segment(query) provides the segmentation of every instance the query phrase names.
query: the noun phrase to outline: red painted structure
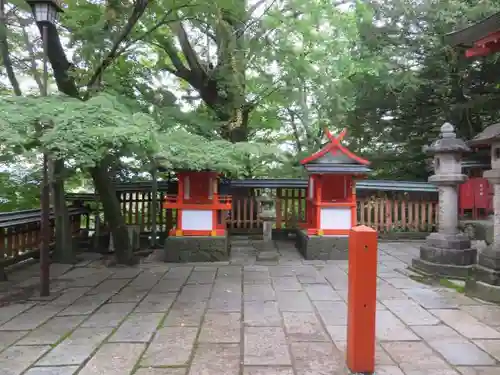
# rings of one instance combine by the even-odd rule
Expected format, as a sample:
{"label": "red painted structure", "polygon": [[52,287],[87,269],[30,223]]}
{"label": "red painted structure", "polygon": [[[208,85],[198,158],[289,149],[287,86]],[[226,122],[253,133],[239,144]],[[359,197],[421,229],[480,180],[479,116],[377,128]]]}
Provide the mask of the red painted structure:
{"label": "red painted structure", "polygon": [[459,207],[461,217],[465,216],[466,211],[470,211],[472,215],[472,219],[478,219],[486,216],[493,211],[492,202],[493,193],[492,188],[487,179],[478,177],[474,177],[461,184],[459,190]]}
{"label": "red painted structure", "polygon": [[176,228],[170,231],[170,236],[221,236],[225,235],[225,220],[222,219],[224,211],[230,211],[232,206],[232,197],[218,194],[218,181],[219,173],[211,171],[182,171],[176,173],[178,178],[178,195],[166,195],[162,208],[177,210],[177,219]]}
{"label": "red painted structure", "polygon": [[[470,26],[446,35],[445,40],[453,46],[459,46],[465,49],[465,57],[475,57],[486,56],[500,51],[500,12],[498,12]],[[477,176],[476,173],[470,173],[470,179],[460,186],[459,195],[459,205],[460,213],[463,217],[466,211],[471,210],[473,220],[482,216],[486,216],[493,211],[492,206],[492,191],[490,185],[486,179]],[[477,169],[471,172],[482,172],[482,169]]]}
{"label": "red painted structure", "polygon": [[346,352],[346,359],[349,370],[353,373],[371,373],[375,372],[376,325],[377,265],[378,261],[377,248],[378,243],[376,230],[365,226],[356,226],[350,232],[349,238],[348,289],[347,339]]}
{"label": "red painted structure", "polygon": [[350,229],[357,224],[356,192],[354,179],[365,176],[370,171],[367,167],[370,162],[354,154],[341,144],[346,132],[346,128],[336,137],[331,134],[329,130],[324,130],[330,142],[319,151],[301,161],[301,164],[305,166],[309,173],[306,201],[306,222],[303,226],[309,235],[338,235],[345,236],[349,234]]}
{"label": "red painted structure", "polygon": [[466,49],[466,57],[486,56],[496,52],[500,52],[500,31],[496,31],[487,35],[486,37],[480,39],[474,43],[473,47]]}

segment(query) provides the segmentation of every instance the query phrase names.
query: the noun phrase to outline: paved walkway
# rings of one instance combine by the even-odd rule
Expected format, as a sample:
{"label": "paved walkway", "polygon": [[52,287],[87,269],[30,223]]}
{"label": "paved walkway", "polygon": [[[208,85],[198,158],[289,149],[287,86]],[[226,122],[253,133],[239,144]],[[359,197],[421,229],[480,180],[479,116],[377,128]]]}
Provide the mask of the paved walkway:
{"label": "paved walkway", "polygon": [[[319,375],[346,374],[344,355],[346,329],[347,261],[305,261],[289,246],[283,245],[279,264],[256,264],[246,240],[235,242],[232,263],[185,265],[172,265],[146,262],[135,268],[105,268],[101,261],[86,261],[71,269],[62,265],[52,265],[54,294],[47,300],[30,300],[0,307],[0,375],[59,375],[79,374],[140,375]],[[500,307],[483,303],[466,297],[453,289],[437,288],[417,283],[404,275],[405,266],[418,251],[418,244],[389,243],[380,245],[377,324],[377,375],[500,375]],[[36,282],[37,266],[33,265],[11,275],[11,286],[27,286]]]}

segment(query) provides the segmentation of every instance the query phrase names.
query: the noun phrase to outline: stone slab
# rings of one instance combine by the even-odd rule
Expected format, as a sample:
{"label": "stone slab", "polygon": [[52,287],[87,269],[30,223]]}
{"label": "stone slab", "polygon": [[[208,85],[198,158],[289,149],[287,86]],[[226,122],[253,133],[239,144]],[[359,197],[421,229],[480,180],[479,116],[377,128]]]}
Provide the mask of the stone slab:
{"label": "stone slab", "polygon": [[163,325],[166,326],[185,326],[196,327],[200,326],[202,321],[205,310],[206,310],[207,302],[202,301],[188,302],[176,301],[168,313]]}
{"label": "stone slab", "polygon": [[51,347],[45,345],[43,346],[12,346],[0,353],[0,373],[7,375],[15,375],[20,374],[35,363],[42,355],[51,349]]}
{"label": "stone slab", "polygon": [[108,343],[101,346],[92,358],[85,365],[79,373],[81,375],[99,375],[103,374],[110,375],[115,375],[130,374],[134,368],[145,348],[145,344],[141,343]]}
{"label": "stone slab", "polygon": [[136,375],[186,375],[187,368],[154,368],[150,367],[148,368],[140,368],[133,374]]}
{"label": "stone slab", "polygon": [[306,293],[302,291],[278,291],[277,294],[278,307],[280,311],[301,312],[309,312],[313,311],[312,305],[308,298]]}
{"label": "stone slab", "polygon": [[343,301],[315,301],[314,304],[323,322],[327,326],[332,326],[347,325],[347,304]]}
{"label": "stone slab", "polygon": [[302,286],[295,275],[291,276],[277,277],[272,277],[272,282],[273,288],[277,291],[300,291],[302,290]]}
{"label": "stone slab", "polygon": [[407,325],[411,326],[414,325],[434,325],[439,323],[439,319],[438,319],[427,311],[414,301],[406,299],[407,300],[386,300],[382,302],[385,306],[401,320]]}
{"label": "stone slab", "polygon": [[0,352],[12,345],[17,341],[30,332],[31,331],[0,331]]}
{"label": "stone slab", "polygon": [[136,305],[135,303],[108,303],[104,304],[86,320],[81,324],[81,327],[91,328],[108,327],[117,327],[125,318],[129,314],[130,314]]}
{"label": "stone slab", "polygon": [[500,362],[500,340],[475,340],[473,341],[477,346]]}
{"label": "stone slab", "polygon": [[165,294],[148,294],[139,304],[134,310],[135,313],[145,313],[166,312],[170,309],[177,295],[176,293],[169,293]]}
{"label": "stone slab", "polygon": [[30,368],[27,372],[24,373],[24,375],[72,375],[76,374],[79,367],[77,366],[66,366],[52,367],[48,366],[50,367],[34,367]]}
{"label": "stone slab", "polygon": [[139,290],[131,286],[127,286],[120,291],[120,292],[116,294],[111,297],[110,302],[115,303],[137,303],[141,301],[148,292],[147,290]]}
{"label": "stone slab", "polygon": [[209,284],[213,283],[217,272],[217,270],[202,271],[198,270],[195,269],[191,274],[187,280],[187,284]]}
{"label": "stone slab", "polygon": [[241,313],[229,313],[209,310],[205,315],[205,316],[198,340],[199,342],[222,343],[238,343],[241,339],[240,337]]}
{"label": "stone slab", "polygon": [[297,375],[307,375],[311,374],[318,375],[326,375],[347,373],[345,364],[345,360],[342,354],[332,343],[324,342],[295,342],[291,344],[291,351],[294,358],[294,366]]}
{"label": "stone slab", "polygon": [[67,306],[71,304],[77,300],[79,298],[92,290],[91,287],[80,287],[78,288],[68,288],[63,291],[60,296],[50,302],[51,305],[62,305]]}
{"label": "stone slab", "polygon": [[244,324],[247,326],[258,326],[262,327],[265,326],[271,326],[280,327],[282,323],[282,319],[277,306],[277,302],[273,301],[249,301],[245,302],[244,309]]}
{"label": "stone slab", "polygon": [[500,373],[500,366],[472,366],[470,367],[457,367],[457,371],[462,375],[496,375]]}
{"label": "stone slab", "polygon": [[21,313],[1,326],[0,325],[0,330],[32,330],[45,322],[54,316],[62,310],[64,306],[39,305],[32,308]]}
{"label": "stone slab", "polygon": [[89,315],[99,308],[111,296],[107,295],[87,295],[89,296],[84,296],[78,299],[73,303],[59,313],[58,315],[62,316],[77,315]]}
{"label": "stone slab", "polygon": [[411,370],[425,370],[425,373],[429,373],[429,369],[449,369],[449,365],[445,362],[443,358],[432,350],[426,343],[419,341],[414,342],[402,341],[395,341],[391,342],[382,342],[381,345],[398,365],[402,368],[405,373]]}
{"label": "stone slab", "polygon": [[245,301],[275,301],[276,297],[275,292],[271,284],[254,285],[252,284],[244,284],[244,290],[243,297]]}
{"label": "stone slab", "polygon": [[200,344],[196,348],[190,369],[188,373],[190,375],[200,375],[198,374],[208,375],[239,374],[240,370],[240,358],[241,350],[239,344]]}
{"label": "stone slab", "polygon": [[259,366],[257,367],[245,366],[244,368],[243,375],[294,375],[293,373],[293,369],[291,368],[275,367],[263,367]]}
{"label": "stone slab", "polygon": [[430,310],[431,313],[436,316],[448,325],[457,331],[465,337],[471,339],[500,339],[500,332],[491,327],[490,327],[464,312],[460,310],[449,310],[443,309],[441,310]]}
{"label": "stone slab", "polygon": [[193,349],[198,329],[194,327],[165,327],[158,330],[153,340],[144,354],[142,358],[141,365],[143,367],[154,366],[152,367],[181,366],[187,366],[189,360]]}
{"label": "stone slab", "polygon": [[155,332],[164,314],[160,313],[131,313],[109,339],[108,342],[148,342]]}
{"label": "stone slab", "polygon": [[56,343],[70,334],[87,316],[70,316],[58,317],[56,316],[34,330],[32,331],[17,343],[17,345],[51,345]]}
{"label": "stone slab", "polygon": [[376,318],[376,336],[378,340],[383,341],[420,341],[420,339],[406,326],[393,314],[389,311],[385,311],[377,311]]}
{"label": "stone slab", "polygon": [[41,359],[37,362],[36,366],[51,366],[74,365],[79,365],[88,359],[93,352],[106,338],[112,331],[112,328],[78,328]]}
{"label": "stone slab", "polygon": [[246,327],[244,334],[244,365],[291,365],[291,359],[289,353],[284,331],[281,327]]}
{"label": "stone slab", "polygon": [[1,307],[0,312],[0,326],[25,311],[36,305],[32,303],[20,303],[16,304],[14,303],[6,306]]}
{"label": "stone slab", "polygon": [[321,324],[314,313],[302,312],[283,312],[284,323],[288,338],[293,341],[328,341],[328,337]]}
{"label": "stone slab", "polygon": [[183,302],[204,301],[208,301],[210,297],[212,289],[213,288],[211,284],[204,284],[200,285],[187,285],[183,287],[177,298],[177,302]]}
{"label": "stone slab", "polygon": [[429,345],[446,359],[446,361],[452,365],[470,366],[491,365],[497,364],[495,360],[485,352],[480,349],[475,345],[465,340],[460,342],[453,340],[453,341],[442,339],[441,340],[429,341]]}
{"label": "stone slab", "polygon": [[338,293],[333,290],[331,286],[327,285],[319,284],[310,284],[304,286],[304,289],[312,301],[338,301],[342,300]]}

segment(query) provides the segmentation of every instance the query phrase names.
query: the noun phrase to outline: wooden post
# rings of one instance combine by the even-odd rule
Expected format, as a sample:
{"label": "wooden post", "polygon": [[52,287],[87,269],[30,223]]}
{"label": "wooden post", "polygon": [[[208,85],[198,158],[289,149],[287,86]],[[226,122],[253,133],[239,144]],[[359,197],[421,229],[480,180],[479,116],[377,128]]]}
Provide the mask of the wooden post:
{"label": "wooden post", "polygon": [[354,373],[373,373],[375,368],[375,335],[376,313],[377,261],[377,233],[374,229],[364,226],[356,226],[351,229],[349,237],[348,291],[347,350],[347,366]]}

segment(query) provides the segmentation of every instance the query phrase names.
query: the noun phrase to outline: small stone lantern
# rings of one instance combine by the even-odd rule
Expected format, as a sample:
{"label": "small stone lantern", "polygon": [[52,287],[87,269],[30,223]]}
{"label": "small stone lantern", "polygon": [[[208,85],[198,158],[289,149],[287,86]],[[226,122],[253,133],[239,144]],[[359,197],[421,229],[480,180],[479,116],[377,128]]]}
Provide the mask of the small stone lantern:
{"label": "small stone lantern", "polygon": [[429,146],[423,150],[434,157],[434,174],[428,180],[439,187],[439,209],[438,232],[430,234],[420,249],[420,257],[413,260],[412,264],[414,268],[430,274],[462,278],[466,278],[476,261],[477,251],[471,247],[470,239],[458,230],[458,185],[464,182],[467,178],[462,172],[461,158],[463,154],[471,150],[462,139],[457,138],[453,126],[446,122],[441,128],[440,137]]}
{"label": "small stone lantern", "polygon": [[275,201],[271,196],[269,189],[265,189],[260,196],[256,198],[259,204],[259,212],[258,214],[263,223],[263,240],[260,244],[254,243],[254,245],[258,251],[257,256],[257,261],[277,261],[279,258],[279,254],[272,239],[272,229],[276,219]]}
{"label": "small stone lantern", "polygon": [[266,242],[272,241],[272,227],[276,220],[276,216],[275,203],[274,199],[271,197],[269,189],[264,189],[263,193],[257,198],[259,205],[259,217],[263,222],[263,240]]}

